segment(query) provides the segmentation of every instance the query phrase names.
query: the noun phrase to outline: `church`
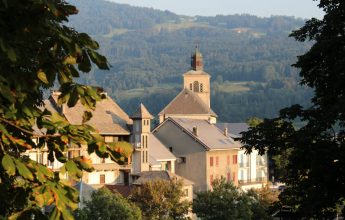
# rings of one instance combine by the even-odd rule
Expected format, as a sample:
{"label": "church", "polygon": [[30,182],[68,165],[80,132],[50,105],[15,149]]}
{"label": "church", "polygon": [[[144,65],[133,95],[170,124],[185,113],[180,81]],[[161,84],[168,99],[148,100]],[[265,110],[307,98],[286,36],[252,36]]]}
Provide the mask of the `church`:
{"label": "church", "polygon": [[[191,69],[183,74],[183,83],[181,92],[165,107],[158,113],[159,123],[155,128],[151,127],[154,117],[142,103],[130,116],[109,96],[98,102],[92,118],[87,123],[93,126],[108,144],[122,142],[128,142],[132,147],[132,153],[125,164],[118,164],[108,158],[100,158],[95,155],[87,153],[86,146],[71,146],[67,156],[71,158],[78,156],[87,156],[93,161],[94,171],[90,173],[84,172],[82,182],[95,188],[106,186],[116,190],[124,186],[139,185],[150,179],[179,179],[183,182],[186,199],[192,200],[195,192],[212,189],[212,183],[215,179],[223,178],[244,189],[261,187],[267,183],[268,177],[267,155],[259,156],[256,151],[249,155],[244,154],[239,142],[234,141],[241,131],[245,131],[248,127],[242,123],[217,123],[217,115],[211,108],[211,95],[210,74],[204,71],[203,57],[197,46],[191,57]],[[63,116],[72,124],[81,124],[84,107],[79,101],[74,107],[70,108],[65,104],[59,105],[57,100],[60,92],[52,92],[51,96],[45,102],[45,107],[52,112],[56,112]],[[26,152],[30,158],[46,165],[52,169],[58,171],[62,164],[48,161],[45,151],[34,150]]]}

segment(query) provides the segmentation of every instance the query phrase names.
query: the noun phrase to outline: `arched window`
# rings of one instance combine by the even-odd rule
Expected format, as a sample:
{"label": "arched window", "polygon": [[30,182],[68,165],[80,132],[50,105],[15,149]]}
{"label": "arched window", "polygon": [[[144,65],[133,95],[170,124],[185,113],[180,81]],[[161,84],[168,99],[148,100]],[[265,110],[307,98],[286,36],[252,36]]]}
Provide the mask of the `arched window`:
{"label": "arched window", "polygon": [[194,92],[199,92],[199,82],[198,81],[194,81],[193,86],[194,88]]}
{"label": "arched window", "polygon": [[200,92],[203,92],[203,83],[200,83]]}

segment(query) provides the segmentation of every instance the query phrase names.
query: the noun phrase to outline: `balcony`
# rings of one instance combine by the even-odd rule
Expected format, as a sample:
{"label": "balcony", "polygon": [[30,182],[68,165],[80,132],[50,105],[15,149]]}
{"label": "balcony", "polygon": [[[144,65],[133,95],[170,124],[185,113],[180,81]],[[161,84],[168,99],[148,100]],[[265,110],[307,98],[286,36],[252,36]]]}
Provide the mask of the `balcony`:
{"label": "balcony", "polygon": [[245,163],[239,163],[239,167],[242,168],[248,168],[249,167],[249,163],[247,162]]}
{"label": "balcony", "polygon": [[242,185],[260,184],[268,182],[267,181],[267,177],[256,177],[258,178],[247,180],[238,180],[239,184]]}
{"label": "balcony", "polygon": [[259,161],[256,161],[256,165],[259,166],[267,166],[267,165],[266,161],[261,160],[257,160]]}

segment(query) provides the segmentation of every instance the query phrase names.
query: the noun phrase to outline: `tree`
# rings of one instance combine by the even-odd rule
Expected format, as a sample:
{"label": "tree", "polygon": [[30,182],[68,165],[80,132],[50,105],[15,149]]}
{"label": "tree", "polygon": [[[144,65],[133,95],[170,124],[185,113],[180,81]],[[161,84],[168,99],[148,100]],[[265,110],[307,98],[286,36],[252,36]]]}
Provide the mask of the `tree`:
{"label": "tree", "polygon": [[106,188],[102,188],[91,193],[91,200],[86,202],[85,207],[78,212],[76,219],[85,220],[92,220],[96,219],[109,220],[117,219],[126,220],[141,220],[141,211],[137,206],[121,196],[119,193],[113,193]]}
{"label": "tree", "polygon": [[270,219],[266,212],[257,195],[254,191],[250,191],[246,193],[242,191],[231,183],[227,183],[224,178],[213,181],[213,189],[205,192],[199,192],[193,202],[193,211],[199,218],[207,220],[218,219],[230,219]]}
{"label": "tree", "polygon": [[[279,155],[289,149],[287,172],[282,179],[288,185],[280,197],[282,203],[290,206],[302,218],[318,218],[323,217],[330,218],[342,209],[344,215],[345,191],[345,174],[344,170],[345,164],[345,111],[344,107],[345,101],[345,92],[344,88],[345,78],[345,32],[345,2],[341,0],[321,0],[318,6],[324,10],[325,14],[322,20],[314,18],[306,22],[304,26],[290,35],[299,41],[311,41],[315,42],[308,52],[300,56],[294,66],[300,68],[301,84],[311,87],[314,91],[311,108],[304,108],[298,104],[281,110],[279,117],[272,119],[265,119],[263,123],[255,127],[251,127],[248,132],[243,133],[242,142],[249,153],[253,148],[259,150],[262,154],[266,151],[274,155]],[[294,126],[294,121],[302,121],[303,126],[299,128]]]}
{"label": "tree", "polygon": [[135,203],[141,208],[144,220],[145,219],[187,219],[186,215],[188,214],[190,203],[183,199],[182,181],[178,181],[172,180],[173,181],[163,180],[154,180],[137,187],[131,194],[131,200]]}
{"label": "tree", "polygon": [[[92,115],[91,110],[95,108],[95,103],[102,98],[101,89],[76,83],[75,79],[79,77],[81,71],[85,73],[90,72],[93,62],[99,69],[108,69],[108,64],[105,57],[96,52],[99,47],[98,43],[93,40],[85,33],[80,33],[65,25],[68,17],[78,12],[76,8],[62,0],[29,0],[25,1],[13,0],[9,1],[5,0],[0,2],[0,144],[0,216],[11,219],[20,218],[33,218],[44,217],[40,209],[51,204],[53,208],[50,217],[54,219],[69,219],[73,217],[70,211],[77,208],[78,192],[60,179],[57,173],[23,155],[28,150],[47,150],[49,161],[57,160],[65,164],[60,171],[67,174],[75,180],[79,180],[83,170],[92,171],[91,161],[85,157],[68,158],[64,155],[70,144],[78,146],[86,145],[89,153],[95,152],[102,157],[110,156],[116,160],[111,148],[104,145],[102,138],[96,134],[94,129],[85,123],[89,120]],[[65,103],[70,107],[74,106],[78,100],[89,110],[84,113],[83,124],[79,125],[71,125],[62,117],[47,110],[44,105],[42,93],[56,85],[62,93],[59,97],[59,104]],[[39,142],[34,142],[32,138],[37,138]]]}

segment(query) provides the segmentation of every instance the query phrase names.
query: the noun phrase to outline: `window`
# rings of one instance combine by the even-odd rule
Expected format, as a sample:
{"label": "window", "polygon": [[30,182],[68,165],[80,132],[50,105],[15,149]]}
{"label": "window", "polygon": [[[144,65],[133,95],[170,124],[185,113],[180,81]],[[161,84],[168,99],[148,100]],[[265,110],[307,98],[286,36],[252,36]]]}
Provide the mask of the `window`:
{"label": "window", "polygon": [[147,136],[146,135],[142,135],[142,148],[147,148]]}
{"label": "window", "polygon": [[148,136],[145,136],[145,148],[149,147],[148,146]]}
{"label": "window", "polygon": [[110,143],[113,142],[113,137],[111,136],[105,136],[105,141],[106,143]]}
{"label": "window", "polygon": [[213,157],[210,157],[210,167],[213,167]]}
{"label": "window", "polygon": [[105,184],[105,176],[106,175],[102,174],[100,176],[100,184]]}
{"label": "window", "polygon": [[200,83],[200,92],[203,92],[203,83]]}
{"label": "window", "polygon": [[230,182],[231,180],[231,175],[229,171],[227,174],[227,182]]}
{"label": "window", "polygon": [[237,164],[237,155],[233,155],[233,164]]}
{"label": "window", "polygon": [[219,164],[219,157],[217,155],[215,159],[216,159],[216,165],[218,168]]}
{"label": "window", "polygon": [[230,155],[227,155],[227,165],[230,165]]}
{"label": "window", "polygon": [[193,85],[194,84],[190,83],[190,90],[193,90]]}
{"label": "window", "polygon": [[194,89],[193,87],[194,91],[195,92],[199,92],[199,82],[198,81],[194,81],[193,85]]}
{"label": "window", "polygon": [[236,182],[236,174],[237,173],[233,172],[233,182]]}

